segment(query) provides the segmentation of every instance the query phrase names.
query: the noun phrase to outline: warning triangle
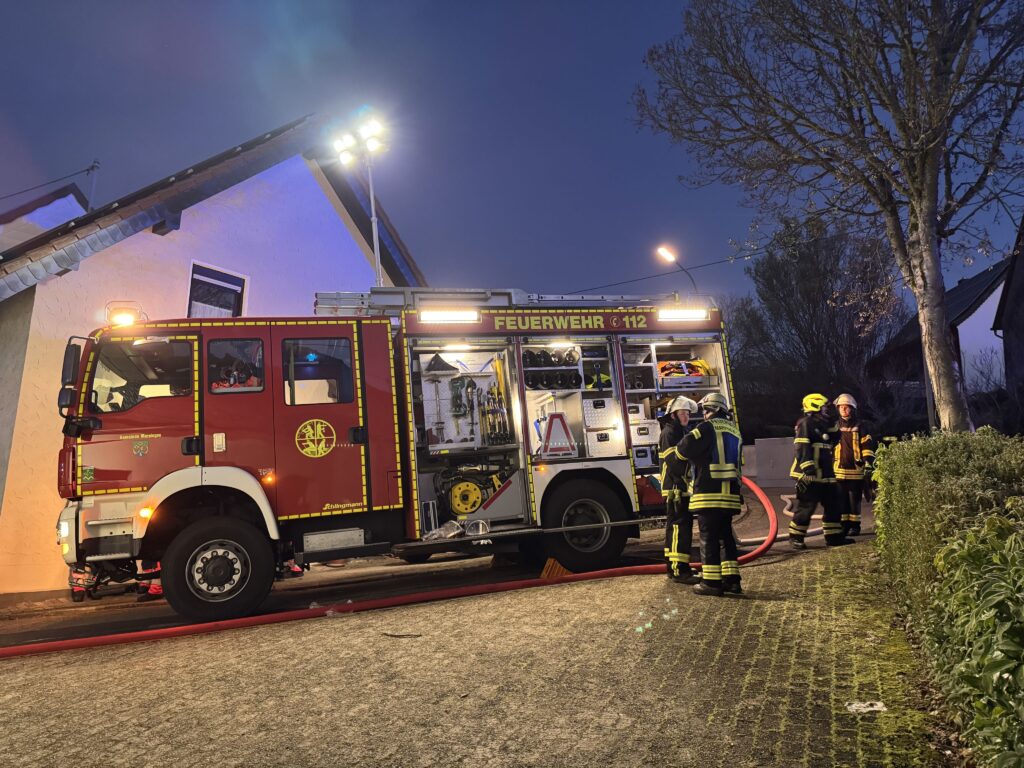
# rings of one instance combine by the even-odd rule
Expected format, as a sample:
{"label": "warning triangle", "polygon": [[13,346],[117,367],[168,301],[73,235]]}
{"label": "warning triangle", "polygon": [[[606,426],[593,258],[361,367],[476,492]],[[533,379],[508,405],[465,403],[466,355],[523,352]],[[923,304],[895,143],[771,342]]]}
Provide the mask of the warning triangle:
{"label": "warning triangle", "polygon": [[546,422],[546,426],[541,455],[546,458],[578,455],[577,447],[571,433],[564,413],[560,412],[549,413]]}

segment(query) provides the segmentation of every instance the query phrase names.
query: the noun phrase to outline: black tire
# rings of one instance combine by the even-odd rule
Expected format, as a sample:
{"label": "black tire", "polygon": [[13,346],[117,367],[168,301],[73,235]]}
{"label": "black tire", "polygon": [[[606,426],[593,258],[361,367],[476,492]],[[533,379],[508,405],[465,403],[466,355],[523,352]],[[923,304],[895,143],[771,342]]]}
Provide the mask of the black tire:
{"label": "black tire", "polygon": [[422,553],[410,552],[399,555],[399,558],[408,564],[422,564],[427,562],[431,558],[431,553]]}
{"label": "black tire", "polygon": [[[613,522],[627,519],[626,512],[618,495],[605,484],[589,480],[578,479],[568,481],[556,488],[545,502],[542,518],[545,529],[602,522]],[[571,533],[567,532],[544,535],[544,544],[549,557],[553,557],[564,567],[573,572],[599,570],[613,566],[621,555],[627,539],[627,526],[615,526]]]}
{"label": "black tire", "polygon": [[275,572],[272,548],[265,534],[244,521],[227,517],[212,517],[191,524],[175,537],[165,552],[161,565],[161,579],[165,597],[175,611],[188,618],[200,621],[220,620],[248,615],[260,606],[272,587]]}

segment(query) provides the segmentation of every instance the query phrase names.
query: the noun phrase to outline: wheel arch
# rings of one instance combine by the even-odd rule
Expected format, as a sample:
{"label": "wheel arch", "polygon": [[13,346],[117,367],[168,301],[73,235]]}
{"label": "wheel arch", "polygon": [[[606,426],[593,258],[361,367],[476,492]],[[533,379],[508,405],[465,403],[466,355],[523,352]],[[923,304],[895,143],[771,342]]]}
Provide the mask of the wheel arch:
{"label": "wheel arch", "polygon": [[258,481],[246,471],[233,467],[191,467],[168,474],[146,492],[142,505],[154,511],[149,519],[135,515],[133,537],[142,540],[139,556],[158,555],[176,534],[191,522],[206,514],[220,514],[245,520],[264,533],[272,540],[280,540],[280,531],[268,499]]}
{"label": "wheel arch", "polygon": [[[568,469],[560,472],[548,483],[543,492],[540,503],[541,519],[554,492],[565,483],[576,480],[583,480],[602,484],[611,489],[619,499],[627,516],[633,518],[637,516],[630,495],[620,479],[614,473],[604,468],[594,467],[575,469]],[[628,538],[640,538],[639,525],[626,527]]]}

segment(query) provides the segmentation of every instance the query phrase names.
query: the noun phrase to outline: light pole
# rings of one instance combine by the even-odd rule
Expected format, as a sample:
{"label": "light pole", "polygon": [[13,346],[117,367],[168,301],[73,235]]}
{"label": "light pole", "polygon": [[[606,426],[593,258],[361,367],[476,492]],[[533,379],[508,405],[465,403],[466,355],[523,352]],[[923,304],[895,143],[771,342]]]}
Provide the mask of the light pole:
{"label": "light pole", "polygon": [[681,271],[687,275],[693,285],[694,294],[700,294],[696,283],[689,270],[682,266],[674,252],[664,245],[657,248],[657,254],[667,261],[674,264]]}
{"label": "light pole", "polygon": [[378,222],[376,211],[372,156],[386,148],[381,137],[385,130],[383,124],[375,118],[371,118],[359,126],[358,131],[359,139],[352,133],[347,133],[334,142],[334,148],[339,153],[338,160],[346,167],[358,158],[363,159],[366,168],[371,211],[372,238],[375,262],[377,287],[383,287],[383,277],[379,243]]}

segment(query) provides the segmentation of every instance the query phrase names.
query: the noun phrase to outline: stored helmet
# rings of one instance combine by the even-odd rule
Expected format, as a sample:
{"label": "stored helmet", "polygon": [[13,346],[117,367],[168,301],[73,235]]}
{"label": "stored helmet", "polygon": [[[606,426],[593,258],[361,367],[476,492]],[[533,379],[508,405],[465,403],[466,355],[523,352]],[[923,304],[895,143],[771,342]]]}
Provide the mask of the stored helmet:
{"label": "stored helmet", "polygon": [[697,413],[699,409],[698,404],[694,401],[684,396],[678,396],[669,403],[666,409],[666,415],[670,416],[677,411],[681,410],[685,410],[692,415]]}
{"label": "stored helmet", "polygon": [[717,392],[712,392],[704,397],[699,404],[702,409],[706,411],[714,411],[727,412],[729,409],[729,403],[725,396]]}
{"label": "stored helmet", "polygon": [[850,406],[856,409],[858,405],[854,397],[847,393],[843,393],[835,399],[834,403],[837,407],[845,405]]}
{"label": "stored helmet", "polygon": [[824,395],[817,393],[812,393],[804,397],[802,403],[802,408],[805,413],[815,413],[820,412],[822,408],[828,404],[828,400]]}

